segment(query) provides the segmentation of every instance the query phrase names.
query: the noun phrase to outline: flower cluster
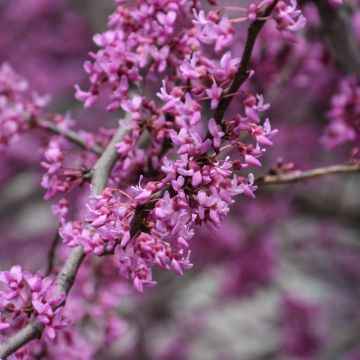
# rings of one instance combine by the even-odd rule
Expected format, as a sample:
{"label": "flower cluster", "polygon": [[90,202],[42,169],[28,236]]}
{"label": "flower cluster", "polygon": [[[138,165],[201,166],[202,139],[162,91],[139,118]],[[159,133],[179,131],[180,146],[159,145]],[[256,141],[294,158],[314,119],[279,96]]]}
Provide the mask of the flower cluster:
{"label": "flower cluster", "polygon": [[235,32],[229,19],[226,15],[221,17],[216,11],[210,11],[206,16],[204,10],[200,10],[198,14],[194,8],[194,18],[193,23],[195,26],[197,37],[202,43],[209,45],[213,45],[216,52],[219,52],[225,48],[229,47],[233,42],[233,36]]}
{"label": "flower cluster", "polygon": [[[9,272],[0,272],[0,359],[9,343],[15,348],[13,335],[30,323],[40,323],[47,336],[33,341],[9,356],[9,360],[34,360],[89,359],[110,357],[172,359],[191,358],[196,338],[206,339],[211,324],[206,320],[225,310],[220,296],[255,297],[257,289],[272,285],[271,293],[285,294],[288,277],[276,276],[284,264],[292,271],[293,253],[301,253],[307,261],[316,255],[302,242],[291,242],[299,227],[299,237],[310,236],[299,219],[291,197],[278,196],[270,191],[254,202],[257,185],[266,183],[267,175],[256,179],[252,172],[265,165],[262,157],[272,145],[275,133],[267,116],[271,98],[272,114],[281,130],[281,138],[276,137],[278,156],[286,152],[286,159],[314,166],[317,125],[301,123],[304,118],[311,119],[308,107],[320,108],[328,93],[322,90],[339,76],[318,33],[321,12],[316,12],[316,1],[303,4],[313,35],[296,42],[284,42],[284,37],[293,41],[295,32],[305,27],[305,19],[294,0],[255,0],[234,4],[219,0],[116,0],[117,8],[110,17],[108,30],[92,38],[98,48],[84,65],[90,85],[85,91],[76,86],[76,96],[88,108],[101,98],[119,130],[105,130],[91,123],[93,111],[87,113],[88,126],[96,131],[96,135],[79,130],[69,116],[42,114],[46,101],[30,91],[26,83],[5,64],[0,71],[0,148],[7,146],[23,131],[32,128],[52,133],[51,137],[26,137],[21,152],[32,142],[41,138],[44,149],[42,186],[46,191],[45,199],[59,199],[52,209],[58,220],[61,245],[56,236],[48,255],[47,274],[56,274],[64,262],[63,273],[71,267],[71,281],[76,274],[76,285],[64,297],[51,277],[28,273],[15,266]],[[269,322],[281,332],[279,341],[265,357],[283,356],[313,358],[323,344],[318,308],[307,302],[287,296],[281,306],[280,321]],[[354,79],[345,79],[338,94],[333,97],[329,118],[331,123],[323,140],[330,149],[344,142],[359,140],[358,107],[358,85]],[[216,284],[216,300],[206,295],[206,306],[189,303],[178,281],[163,281],[155,297],[137,297],[120,304],[126,295],[155,285],[158,271],[172,271],[181,277],[193,264],[201,264],[206,283]],[[337,279],[343,276],[353,292],[351,281],[357,280],[356,250],[351,242],[348,254],[330,246],[333,256],[322,256],[318,265],[338,264]],[[24,16],[38,19],[41,13],[56,19],[51,1],[38,0],[25,5],[31,10]],[[292,163],[280,160],[268,175],[299,174]],[[176,320],[176,338],[161,333],[170,316]],[[213,358],[245,357],[217,347],[212,353]],[[11,184],[18,165],[15,161],[0,177]],[[174,290],[181,292],[185,309],[172,302]],[[117,342],[128,324],[131,329],[130,341]],[[348,303],[337,303],[348,317],[352,310]],[[12,151],[0,161],[5,165],[13,159]],[[13,5],[14,19],[25,12]],[[75,16],[59,29],[77,23]],[[196,289],[202,291],[202,280],[195,279]],[[3,231],[8,233],[14,223],[12,218]],[[327,0],[328,4],[340,5],[343,0]],[[45,69],[34,74],[41,82]],[[70,49],[84,37],[73,38]],[[74,26],[67,36],[72,36],[80,27]],[[292,154],[292,148],[303,148],[301,153]],[[69,68],[75,72],[77,59]],[[203,236],[195,238],[202,226]],[[280,241],[280,235],[286,237],[286,244]],[[43,42],[52,45],[52,37]],[[42,238],[35,236],[39,247]],[[239,194],[238,207],[233,206]],[[346,291],[339,291],[345,300]],[[306,88],[306,95],[298,96]]]}
{"label": "flower cluster", "polygon": [[[164,72],[170,65],[176,65],[178,58],[191,51],[192,46],[198,42],[188,29],[186,21],[191,11],[191,7],[188,1],[184,0],[178,1],[167,1],[158,0],[152,1],[139,2],[131,6],[119,6],[109,19],[109,30],[104,33],[95,35],[93,40],[101,49],[96,53],[91,53],[94,62],[87,61],[84,66],[86,71],[89,75],[91,86],[87,92],[76,86],[76,97],[84,102],[84,107],[90,107],[97,99],[101,88],[105,86],[110,87],[110,102],[107,109],[111,111],[121,107],[125,111],[138,109],[142,105],[139,97],[131,99],[129,95],[129,89],[134,85],[139,85],[149,71]],[[179,26],[185,27],[181,31]]]}
{"label": "flower cluster", "polygon": [[[233,174],[233,168],[244,168],[251,164],[259,165],[253,155],[245,154],[254,148],[234,140],[233,144],[244,156],[246,163],[232,161],[228,158],[220,161],[214,156],[206,155],[211,145],[210,139],[205,147],[202,142],[190,144],[188,153],[181,155],[178,160],[172,161],[165,157],[161,169],[166,176],[159,182],[148,182],[144,188],[140,186],[129,189],[127,193],[119,189],[106,188],[100,196],[94,194],[89,198],[87,222],[79,221],[64,223],[60,232],[65,243],[72,247],[82,245],[85,252],[100,255],[114,252],[119,261],[119,270],[122,275],[133,280],[136,290],[142,291],[143,287],[153,285],[151,267],[157,265],[167,270],[172,269],[181,275],[184,269],[191,267],[189,259],[189,241],[194,233],[193,225],[205,223],[212,227],[218,228],[227,213],[235,195],[244,194],[254,198],[253,192],[256,188],[253,183],[254,179],[251,174],[246,178]],[[275,133],[249,121],[249,126],[242,127],[268,146],[271,142],[267,139]],[[210,128],[215,140],[220,131],[214,121],[211,121]],[[179,143],[179,153],[183,152],[182,147],[183,143]],[[202,139],[196,132],[197,140]],[[268,141],[262,140],[262,136]],[[259,148],[259,142],[255,148]],[[174,138],[179,136],[173,134]]]}
{"label": "flower cluster", "polygon": [[[301,10],[297,8],[297,0],[290,0],[290,5],[288,1],[279,0],[276,5],[273,14],[268,14],[275,20],[277,28],[284,36],[290,40],[294,39],[293,33],[298,31],[305,27],[306,21],[305,17],[302,14]],[[239,7],[230,7],[246,12],[246,16],[230,20],[231,23],[241,22],[247,20],[251,23],[255,22],[257,20],[264,20],[265,11],[268,7],[273,5],[273,0],[261,0],[256,2],[250,2],[247,9]],[[202,13],[197,16],[198,20],[197,22],[206,25],[206,19]],[[231,30],[228,30],[228,34],[230,34]]]}
{"label": "flower cluster", "polygon": [[70,182],[66,181],[67,179],[63,180],[59,179],[57,175],[62,168],[65,156],[66,146],[67,144],[61,138],[57,137],[53,137],[50,141],[48,147],[45,152],[45,161],[41,161],[41,166],[47,171],[43,176],[41,183],[42,187],[46,189],[45,199],[50,199],[59,193],[63,193],[67,191],[70,186]]}
{"label": "flower cluster", "polygon": [[[95,278],[93,275],[94,269],[91,261],[85,261],[77,276],[77,285],[72,291],[68,299],[66,307],[61,310],[64,319],[61,331],[57,331],[55,340],[46,336],[32,342],[7,358],[10,360],[36,359],[40,354],[44,354],[44,358],[49,360],[76,359],[90,360],[94,358],[96,353],[113,344],[123,334],[127,327],[127,323],[118,313],[116,309],[119,304],[119,300],[129,293],[129,286],[121,282],[111,259],[97,266]],[[0,322],[0,336],[1,340],[13,331],[8,325]],[[20,276],[17,268],[10,271],[15,279]],[[71,322],[66,326],[67,318],[71,318]],[[8,328],[2,331],[1,325]],[[3,312],[0,311],[0,321]],[[60,329],[57,324],[55,330]],[[97,337],[95,342],[92,336]],[[16,318],[18,323],[21,318]],[[10,286],[15,289],[15,285]],[[82,330],[86,327],[86,331]]]}
{"label": "flower cluster", "polygon": [[323,143],[328,149],[332,149],[335,147],[350,141],[357,147],[359,146],[360,136],[360,88],[357,83],[357,80],[353,77],[347,77],[340,84],[339,91],[331,100],[331,109],[329,110],[327,115],[330,122],[323,137]]}
{"label": "flower cluster", "polygon": [[[232,43],[233,28],[226,16],[221,17],[218,13],[192,9],[184,2],[172,2],[152,1],[151,5],[137,4],[127,7],[119,7],[110,18],[110,31],[95,36],[94,40],[102,49],[93,56],[95,63],[86,62],[85,68],[90,75],[91,90],[85,93],[78,89],[77,97],[85,101],[84,107],[90,106],[96,99],[101,85],[108,84],[112,89],[108,111],[120,107],[131,116],[124,139],[116,146],[119,157],[110,180],[114,186],[106,189],[99,195],[91,194],[88,204],[88,214],[85,220],[63,223],[59,232],[65,243],[72,247],[81,245],[86,253],[98,255],[114,253],[118,261],[120,274],[132,280],[136,289],[141,292],[144,286],[153,286],[155,282],[152,278],[152,268],[156,265],[166,270],[172,269],[180,275],[191,266],[190,259],[189,241],[194,233],[194,226],[204,224],[212,228],[219,228],[236,195],[243,194],[253,199],[256,188],[253,174],[241,175],[236,173],[250,167],[261,167],[259,158],[272,143],[271,138],[277,131],[271,129],[269,119],[262,123],[260,114],[270,107],[265,102],[263,96],[242,92],[242,112],[220,122],[212,118],[204,125],[202,110],[209,105],[211,111],[216,110],[224,96],[235,96],[229,93],[230,86],[237,72],[240,61],[229,52],[221,54],[219,62],[202,52],[202,45],[215,45],[215,52],[220,52]],[[167,63],[167,72],[157,96],[163,103],[158,107],[156,100],[130,89],[130,83],[139,85],[141,81],[146,82],[141,70],[147,68],[148,73],[162,70]],[[145,186],[129,187],[124,181],[124,172],[133,168],[135,163],[142,164]],[[179,12],[184,12],[192,21],[180,31],[174,34]],[[146,153],[137,146],[144,133],[151,139],[150,150]],[[147,177],[156,175],[159,179],[154,181]],[[225,154],[238,153],[234,159]],[[173,50],[170,54],[165,49],[169,45]],[[188,52],[190,43],[193,50]]]}
{"label": "flower cluster", "polygon": [[[95,149],[100,150],[109,143],[110,139],[113,134],[113,130],[108,130],[100,128],[97,134],[93,134],[83,130],[77,130],[76,135],[83,145],[84,149],[77,152],[74,151],[74,147],[69,140],[65,138],[62,134],[51,136],[44,151],[44,155],[45,159],[41,163],[42,168],[46,171],[43,175],[41,185],[46,191],[45,200],[52,199],[60,194],[64,195],[77,186],[82,186],[87,180],[89,173],[97,158],[98,154],[88,150]],[[53,118],[52,124],[56,126],[60,132],[66,134],[67,132],[74,133],[73,127],[74,122],[67,113],[65,116],[56,113]],[[40,120],[37,124],[39,128],[46,127]]]}
{"label": "flower cluster", "polygon": [[5,332],[30,321],[30,320],[35,319],[44,325],[46,334],[50,339],[54,339],[56,335],[56,331],[65,327],[69,322],[63,317],[61,309],[56,309],[65,299],[64,294],[57,293],[57,286],[51,278],[42,276],[40,273],[34,275],[28,272],[22,270],[20,266],[13,266],[10,271],[0,272],[0,331]]}
{"label": "flower cluster", "polygon": [[306,25],[306,18],[302,15],[301,10],[297,9],[297,0],[290,0],[291,5],[286,4],[286,2],[281,0],[278,3],[275,8],[275,22],[276,20],[278,30],[282,32],[286,36],[292,38],[291,33],[301,30]]}
{"label": "flower cluster", "polygon": [[[115,309],[124,294],[114,290],[122,283],[117,273],[130,280],[138,292],[156,283],[153,274],[155,266],[181,275],[197,261],[193,237],[200,225],[206,225],[212,231],[223,226],[223,234],[214,236],[216,244],[212,266],[224,266],[226,275],[223,289],[235,296],[252,295],[256,287],[267,285],[273,280],[277,254],[267,224],[260,227],[259,215],[267,211],[263,208],[256,211],[242,201],[235,220],[241,219],[240,229],[246,239],[243,245],[224,221],[236,196],[243,194],[253,199],[257,183],[251,173],[253,167],[262,167],[262,156],[271,145],[276,132],[263,114],[270,106],[267,102],[270,96],[277,101],[286,101],[286,96],[277,99],[280,83],[289,77],[306,84],[307,64],[314,73],[320,64],[325,48],[314,46],[311,57],[307,56],[309,47],[280,42],[281,35],[289,36],[304,25],[304,20],[294,1],[252,1],[248,8],[231,7],[235,12],[228,13],[226,6],[209,12],[199,1],[146,0],[133,2],[117,0],[120,5],[111,17],[109,31],[95,36],[94,40],[100,49],[85,66],[91,83],[89,91],[76,90],[77,98],[84,100],[85,107],[91,106],[103,90],[109,97],[107,110],[124,110],[126,121],[120,120],[125,134],[116,146],[117,157],[105,190],[98,194],[91,192],[87,205],[87,214],[82,213],[68,193],[74,188],[90,180],[96,157],[89,154],[90,146],[101,143],[106,152],[110,136],[102,134],[98,136],[73,131],[67,118],[57,117],[53,120],[61,131],[79,135],[82,150],[74,152],[68,141],[69,136],[54,136],[49,139],[42,165],[46,172],[42,182],[48,200],[59,194],[65,195],[53,208],[61,223],[60,234],[65,244],[71,247],[82,246],[85,253],[103,257],[87,257],[77,275],[76,283],[63,314],[71,317],[75,325],[59,333],[55,345],[46,339],[35,342],[15,355],[16,359],[48,358],[53,359],[72,358],[87,359],[106,356],[102,351],[116,340],[126,326]],[[0,289],[15,288],[14,277],[25,284],[18,286],[22,304],[6,305],[0,316],[0,328],[7,339],[19,327],[16,320],[29,316],[43,322],[51,338],[59,325],[51,317],[58,306],[51,295],[44,295],[40,304],[32,301],[33,295],[24,294],[22,289],[30,289],[36,299],[49,292],[32,285],[31,276],[13,268],[4,278],[12,279]],[[287,354],[306,356],[315,353],[320,343],[310,319],[317,316],[304,305],[293,302],[284,305],[284,327],[286,334],[282,350]],[[253,52],[262,53],[251,65],[256,71],[242,68],[236,50],[228,51],[235,39],[236,23],[245,20],[252,22],[250,31],[262,21],[270,20],[273,26],[268,29],[277,35],[275,42],[264,36],[265,46],[256,46]],[[294,173],[293,164],[280,162],[271,174]],[[211,245],[208,237],[199,244],[199,253],[208,259]],[[63,261],[70,249],[59,246],[56,256]],[[252,79],[233,90],[238,75]],[[231,19],[236,11],[246,12],[247,18]],[[270,201],[269,212],[279,214],[279,207]],[[222,111],[222,104],[234,98],[229,110]],[[189,347],[190,341],[184,338],[176,347]],[[14,319],[7,315],[12,311],[19,313]],[[298,327],[297,313],[304,322]],[[77,220],[67,222],[68,213]],[[57,261],[53,261],[53,272],[57,271]],[[186,357],[171,353],[168,358],[179,357]],[[297,64],[288,61],[297,57]],[[269,58],[261,62],[261,56]]]}
{"label": "flower cluster", "polygon": [[[266,109],[261,97],[244,99],[244,108],[249,113],[249,117],[238,116],[229,122],[228,135],[230,142],[228,146],[237,149],[244,160],[243,164],[240,160],[233,161],[228,157],[222,160],[216,158],[216,154],[210,156],[209,151],[212,147],[217,151],[224,134],[213,118],[208,125],[211,138],[203,142],[199,133],[190,128],[195,114],[188,113],[178,118],[179,108],[184,107],[180,97],[170,108],[167,102],[164,106],[169,112],[173,110],[174,122],[184,125],[178,133],[174,130],[169,133],[174,143],[178,146],[179,159],[174,161],[165,157],[161,169],[165,177],[159,182],[148,182],[144,188],[140,186],[129,189],[127,193],[119,189],[106,188],[100,196],[93,194],[90,198],[86,222],[76,221],[63,224],[60,233],[65,243],[72,247],[82,245],[85,252],[100,255],[114,252],[119,261],[119,270],[122,275],[132,280],[136,289],[141,292],[144,286],[150,286],[156,284],[152,279],[152,266],[157,265],[167,270],[172,269],[181,275],[184,269],[191,268],[189,242],[194,233],[193,225],[205,223],[211,227],[218,227],[227,213],[235,195],[244,194],[254,198],[254,177],[250,174],[247,179],[232,172],[250,166],[261,166],[256,158],[266,151],[261,147],[272,145],[270,139],[276,132],[271,130],[267,120],[263,127],[257,123],[259,111]],[[250,134],[256,141],[256,146],[238,141],[239,134]]]}
{"label": "flower cluster", "polygon": [[31,121],[40,115],[44,108],[49,103],[49,98],[46,96],[40,96],[35,92],[29,91],[28,83],[19,75],[15,72],[9,64],[3,63],[0,67],[0,151],[9,145],[9,144],[18,139],[19,134],[28,129],[31,125]]}

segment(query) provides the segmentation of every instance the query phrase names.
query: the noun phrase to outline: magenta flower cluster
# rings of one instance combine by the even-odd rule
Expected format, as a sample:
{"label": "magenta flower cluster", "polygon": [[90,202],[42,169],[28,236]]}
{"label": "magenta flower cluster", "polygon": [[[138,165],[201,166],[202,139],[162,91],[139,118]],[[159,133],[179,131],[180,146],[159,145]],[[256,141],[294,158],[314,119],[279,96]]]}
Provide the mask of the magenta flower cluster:
{"label": "magenta flower cluster", "polygon": [[331,107],[327,114],[329,120],[329,124],[323,137],[323,142],[326,147],[330,149],[348,142],[353,142],[355,147],[358,148],[360,139],[360,88],[355,77],[349,77],[342,80],[340,84],[338,93],[331,98]]}
{"label": "magenta flower cluster", "polygon": [[39,116],[44,108],[49,102],[49,96],[41,96],[36,93],[29,90],[29,86],[26,80],[24,79],[13,70],[9,64],[3,63],[0,68],[0,150],[4,149],[11,143],[17,140],[20,134],[31,127],[31,120]]}
{"label": "magenta flower cluster", "polygon": [[22,326],[34,318],[44,325],[46,334],[50,339],[54,339],[56,335],[56,330],[62,329],[68,324],[68,320],[62,316],[63,308],[55,309],[65,300],[65,294],[57,294],[57,286],[51,278],[42,276],[40,273],[34,275],[29,272],[23,271],[20,266],[13,266],[10,271],[0,272],[0,329],[1,333],[6,333],[7,329],[12,330]]}
{"label": "magenta flower cluster", "polygon": [[[192,267],[190,242],[199,226],[205,225],[212,230],[220,228],[238,194],[254,199],[257,186],[251,169],[262,167],[261,158],[273,144],[272,139],[276,132],[264,114],[270,107],[263,95],[242,87],[233,91],[231,85],[244,75],[244,82],[256,73],[247,68],[239,75],[243,60],[228,50],[235,40],[235,25],[239,19],[231,19],[224,9],[206,12],[200,1],[144,0],[118,6],[109,19],[109,30],[92,38],[100,50],[90,53],[91,60],[83,64],[90,81],[89,89],[83,90],[76,86],[76,97],[89,109],[103,94],[107,111],[120,111],[125,114],[119,122],[125,133],[115,146],[117,157],[104,190],[100,193],[91,187],[86,206],[86,214],[80,212],[76,220],[69,220],[69,206],[73,189],[87,183],[93,174],[92,170],[102,152],[106,150],[115,131],[102,129],[95,135],[82,131],[73,132],[73,122],[69,115],[56,115],[51,122],[56,128],[46,147],[41,165],[45,171],[41,184],[46,191],[45,200],[62,196],[52,208],[60,223],[59,235],[70,248],[81,246],[85,254],[100,256],[112,255],[113,265],[123,278],[130,280],[138,292],[156,284],[153,275],[154,266],[180,275]],[[23,272],[20,267],[13,267],[9,272],[0,273],[0,330],[4,333],[34,319],[42,323],[49,338],[55,338],[55,330],[63,328],[67,323],[61,308],[65,295],[58,294],[55,282],[50,278]],[[49,130],[42,118],[42,111],[48,99],[29,92],[27,84],[5,64],[0,71],[0,148],[15,140],[18,134],[32,126]],[[264,0],[251,3],[243,20],[251,23],[272,19],[278,31],[287,38],[293,39],[293,33],[305,26],[305,20],[295,0],[275,2]],[[108,335],[104,336],[109,343],[123,330],[125,324],[113,320],[114,299],[99,299],[109,318]],[[239,105],[235,113],[221,111],[221,105],[235,97]],[[257,252],[273,267],[272,256],[264,244]],[[266,282],[268,278],[250,268],[253,282]],[[74,153],[68,138],[83,149]],[[265,20],[261,16],[269,6],[272,11]],[[245,272],[237,266],[238,273]]]}
{"label": "magenta flower cluster", "polygon": [[[85,220],[67,222],[63,221],[59,234],[70,247],[83,246],[85,252],[100,256],[113,252],[117,259],[120,274],[132,280],[136,289],[141,292],[145,286],[153,286],[152,268],[156,265],[166,270],[172,269],[180,275],[191,266],[189,244],[197,225],[205,224],[213,228],[219,228],[236,195],[243,194],[254,199],[255,186],[253,174],[239,175],[237,171],[261,166],[260,158],[272,143],[271,138],[277,131],[271,129],[269,120],[261,121],[261,114],[269,108],[262,96],[244,92],[237,94],[242,97],[243,111],[220,122],[211,117],[207,124],[203,121],[205,108],[215,111],[224,96],[237,96],[229,93],[230,85],[236,74],[240,60],[226,50],[233,42],[234,28],[228,16],[212,11],[205,13],[198,3],[195,8],[187,1],[163,1],[159,0],[118,7],[109,20],[109,31],[95,35],[94,41],[101,49],[84,65],[92,87],[86,92],[77,87],[76,96],[87,108],[96,101],[102,89],[110,88],[108,111],[120,108],[131,117],[125,123],[128,132],[117,146],[119,160],[112,174],[112,184],[121,183],[124,171],[132,168],[134,163],[150,165],[151,173],[158,173],[159,180],[150,180],[145,172],[137,187],[108,187],[100,195],[92,194],[88,203],[88,214]],[[300,11],[295,9],[296,2],[292,1],[290,6],[281,1],[275,9],[274,18],[280,31],[294,31],[305,25]],[[158,96],[159,101],[136,90],[146,81],[154,81],[154,74],[162,73],[166,70]],[[151,138],[151,149],[147,155],[137,145],[143,135]],[[203,50],[210,44],[220,56],[220,60],[207,55]],[[258,13],[268,5],[268,1],[256,5]]]}
{"label": "magenta flower cluster", "polygon": [[[90,45],[86,22],[106,3],[90,0],[85,8],[70,6],[69,0],[18,0],[16,5],[9,0],[0,5],[2,23],[14,30],[2,35],[0,47],[14,68],[5,63],[0,68],[0,150],[8,150],[1,159],[0,182],[5,201],[0,206],[2,235],[5,248],[0,251],[3,260],[10,254],[31,267],[46,259],[45,274],[23,271],[19,265],[0,273],[0,360],[85,360],[108,358],[173,360],[196,358],[205,344],[203,355],[213,358],[324,358],[333,353],[344,359],[359,359],[355,330],[344,337],[335,324],[354,325],[358,308],[356,284],[360,274],[353,228],[356,224],[356,204],[329,193],[330,211],[314,198],[319,189],[308,184],[314,177],[359,172],[360,88],[355,76],[341,74],[341,62],[349,63],[354,54],[337,42],[344,55],[335,54],[323,35],[332,22],[348,21],[343,34],[356,41],[360,38],[360,6],[340,7],[344,0],[307,1],[283,0],[224,1],[220,0],[116,0],[106,31],[93,36],[94,45],[82,72],[77,69]],[[33,87],[54,93],[75,82],[75,96],[85,108],[57,114],[45,109],[49,97],[36,94],[15,70],[33,80]],[[50,200],[54,221],[45,229],[41,221],[27,222],[40,193],[28,186],[39,172],[46,200]],[[338,153],[319,153],[319,133],[326,150],[353,148],[349,164],[319,165],[338,160]],[[248,352],[248,346],[217,346],[235,341],[244,328],[246,337],[256,335],[256,347]],[[227,316],[249,309],[255,316]],[[305,182],[292,191],[282,184]],[[302,293],[317,288],[311,301]],[[189,281],[173,278],[189,272]],[[47,250],[28,255],[28,248],[33,248]],[[63,97],[57,100],[53,108],[64,106]],[[321,124],[323,109],[328,123]],[[218,318],[226,322],[226,327],[219,326]],[[277,183],[286,193],[274,190]],[[104,117],[101,107],[112,113]],[[33,129],[32,135],[18,136]],[[42,31],[51,23],[51,32]],[[307,30],[297,36],[307,23]],[[266,324],[266,331],[256,331]]]}
{"label": "magenta flower cluster", "polygon": [[[96,159],[95,155],[88,151],[83,151],[76,153],[72,150],[68,141],[62,135],[53,135],[49,140],[45,148],[44,155],[44,159],[41,163],[41,167],[46,171],[43,175],[41,185],[46,191],[45,198],[47,200],[51,199],[60,194],[66,194],[75,187],[83,184],[84,180],[84,175],[92,166]],[[94,146],[99,142],[103,141],[108,142],[108,135],[101,132],[101,130],[97,136],[84,131],[78,133],[79,138],[90,148]],[[73,129],[74,121],[67,115],[54,115],[53,122],[61,132],[66,132]],[[42,124],[40,120],[35,124],[41,128]]]}

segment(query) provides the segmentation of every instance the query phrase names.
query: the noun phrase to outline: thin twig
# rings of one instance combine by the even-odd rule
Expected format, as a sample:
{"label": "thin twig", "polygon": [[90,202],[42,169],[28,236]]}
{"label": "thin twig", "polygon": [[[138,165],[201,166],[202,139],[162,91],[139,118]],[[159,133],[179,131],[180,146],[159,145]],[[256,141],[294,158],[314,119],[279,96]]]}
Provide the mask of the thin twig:
{"label": "thin twig", "polygon": [[248,79],[249,75],[249,67],[251,59],[252,52],[254,48],[257,38],[266,21],[265,19],[269,17],[271,13],[274,9],[279,0],[274,0],[272,4],[268,6],[268,8],[258,17],[263,18],[255,21],[249,26],[248,31],[247,37],[244,50],[242,56],[237,72],[233,81],[227,93],[222,99],[214,113],[214,118],[218,124],[222,126],[223,130],[225,130],[225,123],[223,118],[227,110],[231,103],[234,96],[230,94],[236,94],[243,83]]}
{"label": "thin twig", "polygon": [[45,271],[46,276],[50,275],[52,273],[54,266],[54,262],[56,253],[56,249],[58,245],[60,240],[59,230],[58,228],[48,251],[47,258],[48,262],[47,263],[46,273]]}
{"label": "thin twig", "polygon": [[271,175],[267,175],[259,178],[255,181],[256,185],[265,186],[263,185],[268,185],[289,184],[312,179],[325,176],[337,174],[344,174],[351,173],[360,172],[360,165],[356,164],[352,165],[336,165],[304,171],[285,174]]}
{"label": "thin twig", "polygon": [[102,147],[98,145],[90,146],[81,138],[77,132],[69,129],[67,130],[62,129],[52,122],[44,119],[36,120],[36,124],[42,128],[51,132],[62,136],[71,142],[98,155],[102,155],[103,151]]}
{"label": "thin twig", "polygon": [[[96,193],[99,193],[106,187],[109,175],[117,159],[117,154],[115,146],[123,138],[124,130],[119,128],[109,144],[93,168],[92,179],[92,185]],[[4,342],[0,344],[0,358],[5,359],[10,355],[31,341],[41,336],[44,326],[35,319],[34,318],[31,322],[14,335]],[[70,253],[56,279],[56,283],[58,284],[58,294],[64,293],[67,296],[73,284],[79,268],[85,257],[82,245],[73,249]]]}

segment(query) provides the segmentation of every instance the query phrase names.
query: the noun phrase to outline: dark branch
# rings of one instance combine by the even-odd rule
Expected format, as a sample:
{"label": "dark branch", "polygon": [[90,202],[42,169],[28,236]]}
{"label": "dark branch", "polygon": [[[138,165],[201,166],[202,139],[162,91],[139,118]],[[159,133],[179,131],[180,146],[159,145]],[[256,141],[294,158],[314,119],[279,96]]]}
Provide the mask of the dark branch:
{"label": "dark branch", "polygon": [[331,6],[327,0],[314,0],[314,2],[318,8],[322,22],[322,29],[326,43],[338,67],[346,74],[355,74],[360,81],[360,50],[359,41],[355,34],[352,24],[350,14],[345,4],[343,6],[335,7]]}
{"label": "dark branch", "polygon": [[244,82],[248,79],[249,73],[249,67],[253,50],[258,36],[266,21],[263,19],[269,17],[271,13],[274,9],[279,0],[274,0],[274,2],[259,16],[262,20],[259,19],[255,21],[249,26],[248,31],[245,47],[243,53],[237,72],[233,81],[226,95],[223,97],[214,113],[214,117],[217,123],[221,125],[224,131],[225,127],[223,119],[226,112],[232,101],[235,94],[239,89]]}
{"label": "dark branch", "polygon": [[60,236],[57,229],[56,233],[51,243],[47,256],[48,263],[47,264],[46,273],[45,271],[46,276],[50,275],[52,273],[54,266],[55,257],[56,253],[56,249],[59,244],[60,238]]}

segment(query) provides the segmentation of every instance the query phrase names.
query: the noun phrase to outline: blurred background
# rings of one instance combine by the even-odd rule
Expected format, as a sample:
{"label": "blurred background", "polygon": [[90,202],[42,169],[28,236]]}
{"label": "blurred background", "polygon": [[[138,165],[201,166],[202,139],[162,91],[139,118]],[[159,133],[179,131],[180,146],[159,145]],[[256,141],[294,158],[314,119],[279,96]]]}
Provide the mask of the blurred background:
{"label": "blurred background", "polygon": [[[256,193],[256,200],[239,199],[222,228],[216,234],[201,228],[192,242],[194,267],[182,277],[160,271],[154,275],[160,284],[141,295],[129,291],[123,281],[117,313],[125,328],[110,348],[95,348],[91,356],[95,359],[230,360],[291,359],[360,360],[360,174],[326,177],[298,184],[261,187]],[[303,170],[348,162],[354,143],[345,143],[330,150],[328,144],[331,101],[351,74],[359,75],[337,37],[329,32],[330,25],[335,26],[338,33],[349,33],[355,48],[360,48],[360,7],[356,1],[346,1],[341,11],[325,1],[305,1],[301,4],[309,25],[296,42],[280,41],[278,32],[269,24],[265,27],[255,51],[252,66],[257,72],[249,86],[256,92],[264,94],[266,101],[272,104],[268,115],[279,132],[258,175],[264,175],[281,161]],[[115,8],[112,0],[0,0],[0,62],[7,61],[41,94],[51,94],[51,111],[71,114],[82,128],[91,130],[100,125],[108,129],[116,126],[116,114],[108,115],[101,106],[85,111],[74,98],[74,84],[87,84],[83,64],[91,50],[96,50],[91,40],[94,33],[105,31],[108,16]],[[57,223],[50,209],[51,203],[43,201],[44,191],[39,185],[42,173],[40,163],[47,138],[43,133],[28,133],[0,157],[0,270],[8,269],[16,263],[32,271],[45,270],[49,250],[57,231]],[[237,29],[238,41],[234,52],[241,54],[246,29],[240,25]],[[359,122],[360,112],[355,109],[350,115]],[[226,5],[232,5],[240,1],[226,1]],[[84,320],[79,326],[87,327]]]}

